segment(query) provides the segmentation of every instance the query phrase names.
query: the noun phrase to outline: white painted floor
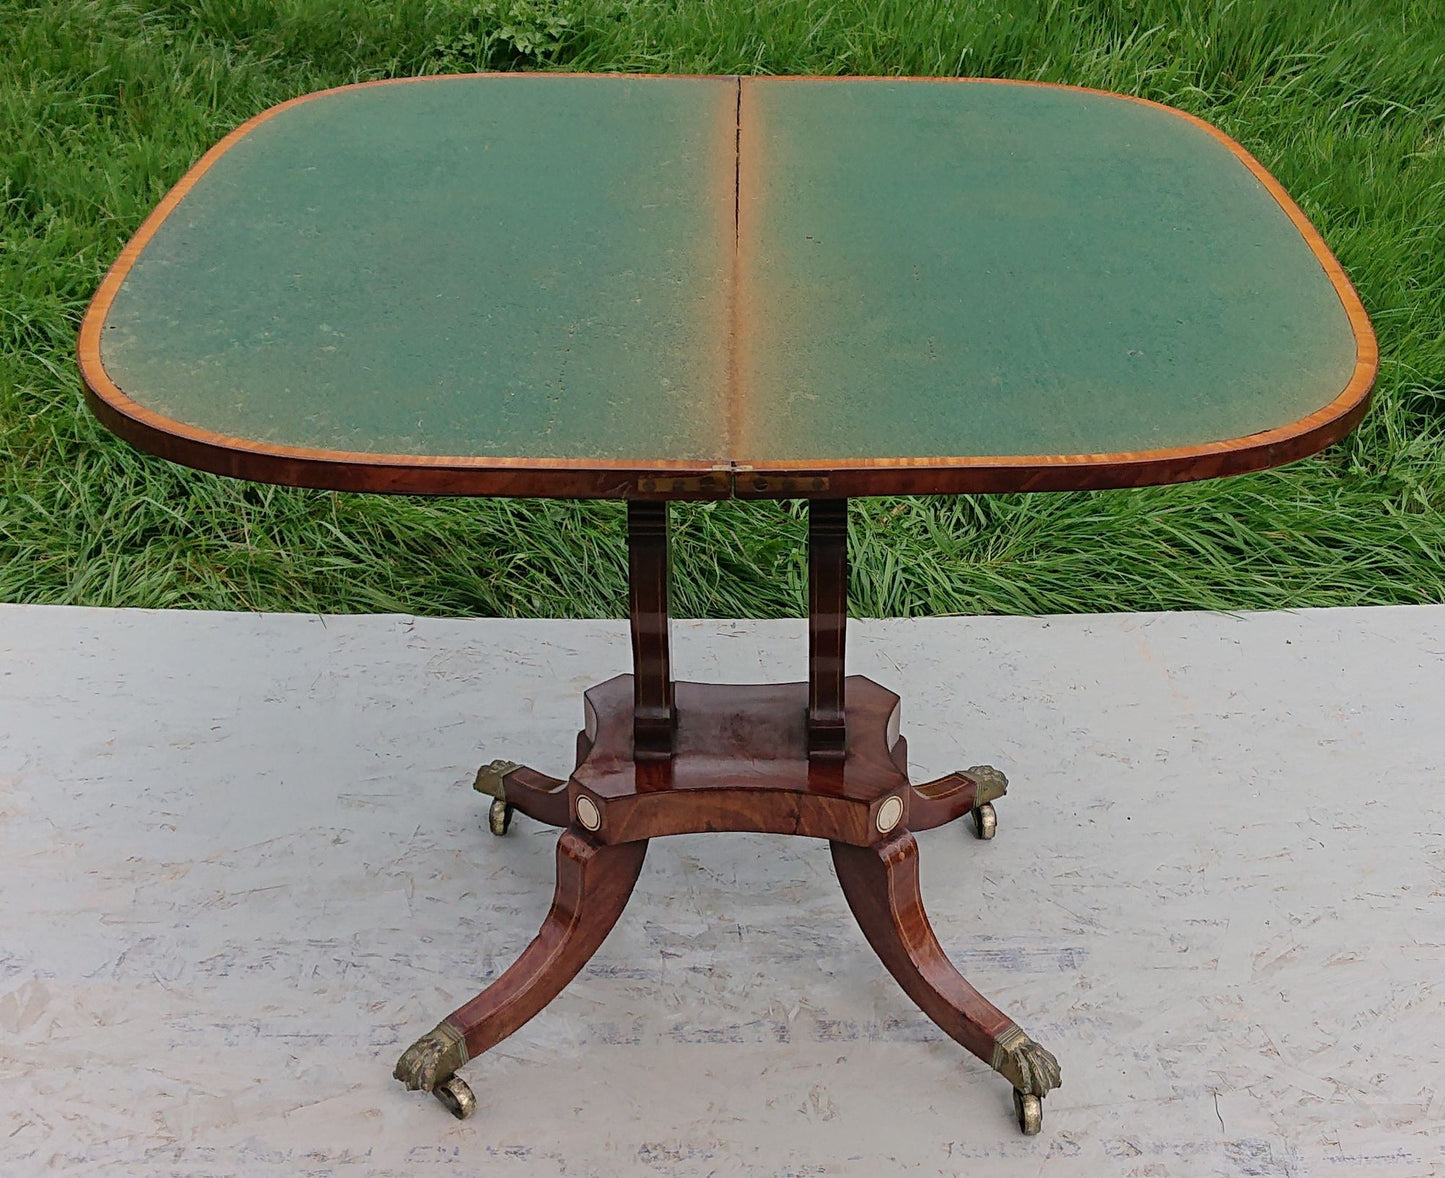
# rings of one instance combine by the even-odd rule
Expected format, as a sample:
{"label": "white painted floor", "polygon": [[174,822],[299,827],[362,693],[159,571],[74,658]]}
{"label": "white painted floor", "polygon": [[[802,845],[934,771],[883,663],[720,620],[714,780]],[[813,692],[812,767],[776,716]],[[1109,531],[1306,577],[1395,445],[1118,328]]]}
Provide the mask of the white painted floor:
{"label": "white painted floor", "polygon": [[[535,931],[551,899],[554,833],[519,816],[506,840],[492,838],[470,780],[478,763],[499,755],[565,773],[583,687],[627,668],[622,624],[265,616],[1,606],[0,642],[0,1175],[749,1175],[1445,1175],[1445,608],[853,623],[849,667],[899,689],[918,778],[987,760],[1011,775],[996,841],[977,843],[961,824],[921,835],[925,894],[938,935],[971,980],[1061,1058],[1064,1086],[1048,1098],[1041,1137],[1017,1134],[1007,1085],[944,1036],[902,995],[851,923],[822,843],[735,834],[656,840],[632,904],[593,962],[551,1008],[464,1071],[483,1107],[465,1124],[389,1078],[399,1050],[504,968]],[[745,681],[801,677],[803,623],[685,623],[676,626],[679,677]]]}

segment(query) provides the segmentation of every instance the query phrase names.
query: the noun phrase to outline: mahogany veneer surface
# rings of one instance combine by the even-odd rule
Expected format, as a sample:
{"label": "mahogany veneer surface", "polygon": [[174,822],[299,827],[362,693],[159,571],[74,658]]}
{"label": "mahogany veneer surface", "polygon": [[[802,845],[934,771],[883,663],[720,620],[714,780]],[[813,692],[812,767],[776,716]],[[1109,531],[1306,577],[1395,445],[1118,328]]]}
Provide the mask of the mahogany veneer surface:
{"label": "mahogany veneer surface", "polygon": [[895,794],[903,804],[899,825],[905,824],[909,799],[906,744],[899,734],[899,697],[866,677],[849,676],[846,683],[849,742],[845,757],[808,757],[806,683],[739,685],[676,682],[677,723],[672,758],[640,761],[634,757],[632,738],[633,677],[623,674],[585,693],[586,725],[581,742],[581,762],[572,776],[571,790],[595,799],[603,820],[596,839],[608,843],[701,831],[732,830],[804,835],[866,845],[880,837],[873,820],[879,801]]}

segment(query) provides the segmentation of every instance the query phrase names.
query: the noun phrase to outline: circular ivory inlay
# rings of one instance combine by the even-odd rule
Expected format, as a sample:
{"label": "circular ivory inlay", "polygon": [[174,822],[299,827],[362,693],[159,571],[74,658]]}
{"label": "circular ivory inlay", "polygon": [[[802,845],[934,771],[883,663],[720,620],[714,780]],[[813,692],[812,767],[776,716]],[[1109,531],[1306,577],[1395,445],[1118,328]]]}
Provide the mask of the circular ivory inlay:
{"label": "circular ivory inlay", "polygon": [[893,829],[901,820],[903,813],[903,803],[901,798],[896,795],[888,797],[879,807],[876,814],[876,825],[879,833],[886,833]]}
{"label": "circular ivory inlay", "polygon": [[593,831],[598,830],[601,824],[601,817],[598,807],[592,799],[586,796],[580,796],[576,805],[576,815],[579,822],[586,830]]}

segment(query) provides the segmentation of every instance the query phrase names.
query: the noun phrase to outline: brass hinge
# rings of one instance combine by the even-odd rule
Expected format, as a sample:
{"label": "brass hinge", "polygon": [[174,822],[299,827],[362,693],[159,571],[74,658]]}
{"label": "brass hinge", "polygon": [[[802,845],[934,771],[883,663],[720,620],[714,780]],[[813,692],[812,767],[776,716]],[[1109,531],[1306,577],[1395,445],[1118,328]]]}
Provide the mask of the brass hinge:
{"label": "brass hinge", "polygon": [[645,494],[726,494],[729,490],[729,478],[726,472],[699,476],[661,477],[644,477],[639,479],[637,484],[639,492]]}
{"label": "brass hinge", "polygon": [[807,497],[828,492],[830,480],[824,476],[795,476],[750,472],[740,472],[737,477],[739,488],[745,494],[765,494],[782,498],[793,496]]}

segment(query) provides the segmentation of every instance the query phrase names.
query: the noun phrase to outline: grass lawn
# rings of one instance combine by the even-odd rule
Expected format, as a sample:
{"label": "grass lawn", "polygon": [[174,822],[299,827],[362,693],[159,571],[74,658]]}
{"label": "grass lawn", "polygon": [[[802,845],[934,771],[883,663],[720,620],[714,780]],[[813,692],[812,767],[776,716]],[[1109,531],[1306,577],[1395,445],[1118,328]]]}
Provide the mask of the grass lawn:
{"label": "grass lawn", "polygon": [[[1357,434],[1322,455],[1270,472],[1193,486],[1025,497],[855,501],[852,609],[863,615],[1281,607],[1445,601],[1445,464],[1440,457],[1445,389],[1445,17],[1438,2],[1081,0],[972,6],[941,0],[506,0],[484,4],[437,0],[208,0],[0,3],[0,601],[155,607],[536,616],[619,616],[625,605],[624,525],[620,504],[367,497],[246,485],[174,466],[132,450],[95,423],[83,406],[73,358],[77,323],[102,274],[152,206],[210,144],[260,109],[310,90],[369,78],[489,69],[1007,76],[1099,86],[1172,104],[1211,120],[1250,149],[1296,198],[1345,265],[1374,321],[1383,352],[1374,408]],[[675,611],[694,616],[779,616],[804,610],[803,515],[794,505],[725,503],[676,509]]]}

